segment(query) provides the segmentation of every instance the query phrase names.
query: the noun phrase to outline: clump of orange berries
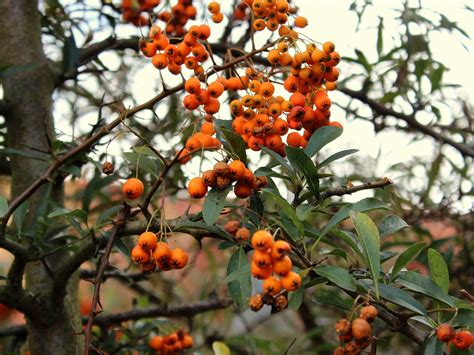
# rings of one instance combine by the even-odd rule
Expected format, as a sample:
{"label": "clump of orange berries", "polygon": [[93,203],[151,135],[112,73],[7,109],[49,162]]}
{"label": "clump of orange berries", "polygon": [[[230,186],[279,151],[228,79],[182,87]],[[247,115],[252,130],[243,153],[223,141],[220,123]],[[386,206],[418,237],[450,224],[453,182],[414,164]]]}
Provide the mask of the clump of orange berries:
{"label": "clump of orange berries", "polygon": [[192,4],[193,0],[179,0],[175,5],[171,7],[171,11],[163,11],[158,14],[158,19],[166,23],[164,31],[169,35],[178,36],[182,36],[186,34],[185,26],[189,20],[196,20],[197,8]]}
{"label": "clump of orange berries", "polygon": [[377,318],[377,310],[373,305],[367,304],[360,308],[359,317],[351,321],[345,318],[337,321],[335,327],[337,333],[341,344],[334,350],[334,355],[358,355],[362,350],[367,348],[372,343],[372,328],[370,324]]}
{"label": "clump of orange berries", "polygon": [[171,249],[167,243],[158,240],[158,238],[155,233],[147,231],[139,236],[137,244],[131,251],[131,258],[135,263],[139,264],[141,269],[146,272],[152,273],[158,268],[163,271],[168,271],[172,269],[181,269],[185,267],[188,261],[188,254],[183,249],[179,248]]}
{"label": "clump of orange berries", "polygon": [[184,350],[192,348],[193,344],[193,337],[187,332],[179,329],[165,336],[160,336],[158,335],[151,337],[148,343],[149,347],[153,350],[158,354],[177,354]]}
{"label": "clump of orange berries", "polygon": [[465,329],[461,330],[455,330],[451,325],[447,323],[443,323],[438,326],[436,330],[436,336],[438,340],[447,344],[449,353],[449,348],[452,343],[456,349],[463,350],[468,349],[472,345],[474,341],[474,337],[470,331]]}
{"label": "clump of orange berries", "polygon": [[149,13],[153,11],[154,8],[160,4],[161,0],[122,0],[122,5],[121,5],[123,21],[134,24],[136,26],[144,26],[148,23],[150,18]]}
{"label": "clump of orange berries", "polygon": [[236,220],[229,220],[224,226],[224,230],[228,233],[234,236],[235,240],[240,244],[246,244],[250,237],[250,230],[244,226],[243,225],[242,227],[240,222]]}
{"label": "clump of orange berries", "polygon": [[211,14],[212,14],[212,18],[211,18],[214,23],[219,23],[223,21],[224,17],[224,16],[220,10],[220,4],[214,1],[213,1],[208,4],[208,9]]}
{"label": "clump of orange berries", "polygon": [[272,236],[268,231],[262,230],[258,230],[252,235],[251,244],[254,250],[251,266],[251,273],[253,277],[263,280],[263,293],[252,296],[249,301],[250,308],[254,311],[260,310],[264,304],[272,304],[277,311],[285,308],[287,304],[282,297],[287,298],[283,294],[284,291],[295,291],[301,287],[302,280],[298,273],[292,271],[292,262],[290,258],[287,254],[291,251],[291,247],[286,241],[280,240],[274,241]]}
{"label": "clump of orange berries", "polygon": [[223,161],[217,162],[212,169],[204,172],[201,177],[196,177],[190,180],[188,187],[189,195],[193,198],[198,199],[205,196],[209,188],[226,189],[234,183],[233,190],[237,197],[243,199],[249,197],[253,192],[258,190],[267,186],[268,182],[267,178],[264,176],[255,176],[245,165],[241,160],[233,160],[230,164]]}
{"label": "clump of orange berries", "polygon": [[144,185],[143,183],[140,179],[136,178],[129,178],[122,186],[122,192],[125,197],[129,199],[137,199],[142,196],[142,195],[144,191]]}

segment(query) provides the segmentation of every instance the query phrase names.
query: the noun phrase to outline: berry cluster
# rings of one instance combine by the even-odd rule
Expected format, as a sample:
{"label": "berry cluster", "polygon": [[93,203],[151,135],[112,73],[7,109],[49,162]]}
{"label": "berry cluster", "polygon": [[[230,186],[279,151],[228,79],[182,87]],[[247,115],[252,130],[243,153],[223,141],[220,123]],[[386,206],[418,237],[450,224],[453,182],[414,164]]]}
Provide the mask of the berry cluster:
{"label": "berry cluster", "polygon": [[439,341],[446,343],[448,348],[448,353],[451,343],[456,349],[463,350],[468,349],[472,345],[474,341],[474,337],[469,330],[456,330],[447,323],[443,323],[437,327],[436,331],[436,335]]}
{"label": "berry cluster", "polygon": [[158,354],[163,355],[174,354],[178,354],[182,351],[192,348],[193,344],[193,338],[189,333],[180,329],[162,337],[158,335],[154,336],[150,339],[148,343],[149,347],[153,350]]}
{"label": "berry cluster", "polygon": [[223,21],[224,17],[224,16],[220,10],[220,4],[216,2],[210,2],[208,5],[208,9],[212,16],[211,18],[214,23],[219,23]]}
{"label": "berry cluster", "polygon": [[131,250],[131,257],[134,262],[140,265],[142,270],[148,272],[154,272],[158,268],[163,271],[168,271],[172,269],[181,269],[188,263],[188,254],[183,249],[179,248],[171,249],[167,243],[163,242],[158,242],[158,239],[155,233],[149,232],[144,232],[139,236],[137,245]]}
{"label": "berry cluster", "polygon": [[264,176],[256,176],[239,160],[234,160],[229,164],[223,161],[222,161],[215,164],[212,170],[205,171],[202,176],[191,179],[188,185],[188,192],[191,197],[197,199],[204,197],[207,192],[209,187],[212,188],[225,189],[235,183],[233,190],[237,197],[243,199],[249,197],[253,191],[257,191],[267,186],[268,182],[267,178]]}
{"label": "berry cluster", "polygon": [[[287,0],[244,0],[245,5],[249,7],[255,20],[253,21],[252,26],[255,31],[262,31],[267,29],[273,32],[285,27],[288,21],[288,15],[296,13],[296,8],[290,8],[289,4]],[[307,23],[306,19],[302,17],[297,17],[294,22],[294,27],[305,27]],[[242,13],[238,13],[239,16],[242,16]]]}
{"label": "berry cluster", "polygon": [[205,118],[207,122],[204,122],[201,126],[200,132],[197,132],[187,139],[185,147],[179,154],[179,161],[181,164],[185,164],[190,161],[191,157],[191,153],[201,149],[216,149],[220,148],[221,144],[219,140],[213,136],[216,131],[214,126],[212,122],[213,119],[211,115],[206,115]]}
{"label": "berry cluster", "polygon": [[300,288],[302,283],[302,279],[297,273],[292,271],[292,262],[287,254],[291,251],[291,247],[287,242],[280,240],[274,241],[270,233],[264,230],[259,230],[252,235],[251,244],[254,249],[251,266],[251,273],[253,277],[264,280],[263,285],[263,295],[258,294],[250,299],[249,304],[252,310],[257,311],[264,305],[260,301],[264,302],[269,302],[274,305],[278,305],[277,310],[281,306],[285,304],[279,295],[281,291],[294,291]]}
{"label": "berry cluster", "polygon": [[250,233],[249,229],[245,227],[241,227],[241,223],[239,221],[235,220],[229,220],[224,226],[224,230],[228,233],[234,236],[236,241],[240,244],[246,244],[250,237]]}
{"label": "berry cluster", "polygon": [[369,323],[373,322],[377,316],[377,309],[371,305],[365,305],[360,310],[359,317],[351,321],[347,319],[341,319],[337,321],[335,328],[340,340],[340,344],[334,351],[334,355],[356,355],[360,354],[362,350],[367,348],[372,343],[372,328]]}
{"label": "berry cluster", "polygon": [[163,11],[158,15],[158,19],[162,21],[166,24],[164,30],[168,35],[181,37],[186,34],[185,26],[189,20],[196,20],[197,8],[192,4],[192,0],[178,0],[177,4],[171,7],[171,11]]}
{"label": "berry cluster", "polygon": [[121,5],[123,21],[134,24],[136,26],[145,26],[149,21],[149,14],[154,8],[160,4],[161,0],[122,0],[122,5]]}
{"label": "berry cluster", "polygon": [[194,75],[200,75],[204,70],[200,64],[204,62],[209,58],[209,54],[205,46],[199,41],[207,39],[210,35],[210,28],[206,25],[195,25],[190,27],[188,32],[184,36],[182,41],[176,44],[171,44],[168,37],[159,26],[153,25],[150,29],[148,37],[140,40],[139,46],[141,51],[146,57],[150,57],[153,65],[160,70],[167,68],[170,73],[177,75],[180,73],[183,65],[187,68],[194,71]]}

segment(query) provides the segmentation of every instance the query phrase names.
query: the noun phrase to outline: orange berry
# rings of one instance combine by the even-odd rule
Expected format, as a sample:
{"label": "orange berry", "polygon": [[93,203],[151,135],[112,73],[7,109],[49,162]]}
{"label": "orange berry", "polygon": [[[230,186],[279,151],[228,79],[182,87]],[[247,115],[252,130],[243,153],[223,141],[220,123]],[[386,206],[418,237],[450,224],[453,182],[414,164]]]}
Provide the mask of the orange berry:
{"label": "orange berry", "polygon": [[139,236],[138,241],[138,245],[144,250],[153,250],[156,248],[157,242],[157,238],[155,234],[156,233],[148,232],[144,232]]}
{"label": "orange berry", "polygon": [[269,277],[272,273],[272,267],[270,266],[264,269],[259,267],[254,263],[252,261],[251,266],[251,272],[252,276],[258,279],[265,279]]}
{"label": "orange berry", "polygon": [[293,265],[291,260],[288,256],[284,256],[283,258],[276,260],[274,260],[273,265],[273,272],[280,276],[285,276],[290,272]]}
{"label": "orange berry", "polygon": [[240,228],[240,222],[236,220],[229,220],[224,226],[224,230],[228,233],[234,235],[236,235],[237,232]]}
{"label": "orange berry", "polygon": [[269,295],[273,296],[277,294],[281,291],[282,287],[281,281],[277,279],[271,276],[265,280],[262,287],[264,292]]}
{"label": "orange berry", "polygon": [[176,248],[171,251],[170,258],[170,262],[171,266],[175,269],[181,269],[187,264],[188,260],[188,255],[184,250],[180,248]]}
{"label": "orange berry", "polygon": [[220,11],[219,13],[213,14],[211,18],[214,23],[221,23],[223,21],[224,17],[224,16]]}
{"label": "orange berry", "polygon": [[332,123],[331,121],[329,125],[331,126],[338,127],[342,129],[343,129],[343,125],[340,123],[336,121],[333,121]]}
{"label": "orange berry", "polygon": [[265,29],[266,28],[266,24],[264,20],[262,19],[256,19],[253,23],[253,29],[256,31],[261,31]]}
{"label": "orange berry", "polygon": [[168,244],[164,242],[158,242],[152,254],[153,259],[158,262],[168,261],[170,256],[170,252],[171,252]]}
{"label": "orange berry", "polygon": [[240,180],[243,176],[245,172],[246,167],[245,166],[240,160],[234,160],[229,164],[230,176],[233,180]]}
{"label": "orange berry", "polygon": [[362,342],[367,340],[370,338],[372,330],[370,325],[366,320],[361,318],[356,318],[358,319],[353,320],[351,324],[351,329],[353,337],[356,341],[360,341]]}
{"label": "orange berry", "polygon": [[278,260],[283,258],[290,250],[291,252],[291,247],[288,242],[281,240],[279,240],[274,242],[271,252],[271,255],[274,260]]}
{"label": "orange berry", "polygon": [[351,326],[350,322],[346,319],[341,319],[336,322],[335,329],[338,335],[345,335],[350,333],[351,331]]}
{"label": "orange berry", "polygon": [[234,193],[238,198],[243,199],[247,198],[248,197],[252,194],[252,186],[247,183],[248,182],[243,181],[239,181],[235,184],[234,189]]}
{"label": "orange berry", "polygon": [[210,13],[215,14],[219,13],[220,11],[220,4],[216,2],[213,1],[208,4],[208,9]]}
{"label": "orange berry", "polygon": [[292,147],[300,147],[301,143],[301,135],[297,132],[291,132],[287,137],[287,144]]}
{"label": "orange berry", "polygon": [[188,349],[192,348],[193,344],[193,339],[190,334],[185,334],[182,340],[181,341],[183,349]]}
{"label": "orange berry", "polygon": [[239,228],[235,234],[235,238],[238,243],[243,244],[247,242],[247,241],[250,237],[250,231],[245,227],[241,227],[243,228]]}
{"label": "orange berry", "polygon": [[332,53],[335,50],[335,46],[333,42],[328,41],[323,44],[323,51],[328,54]]}
{"label": "orange berry", "polygon": [[204,184],[208,187],[212,187],[215,185],[216,181],[216,175],[214,171],[215,170],[207,170],[209,171],[205,171],[202,175],[202,178],[204,182]]}
{"label": "orange berry", "polygon": [[288,274],[281,279],[281,283],[283,287],[284,288],[288,291],[294,291],[300,288],[302,283],[302,279],[301,279],[300,275],[294,272],[290,271]]}
{"label": "orange berry", "polygon": [[219,81],[215,81],[208,85],[209,96],[216,98],[220,96],[222,96],[221,95],[225,89],[223,84]]}
{"label": "orange berry", "polygon": [[122,192],[125,197],[129,199],[136,199],[140,197],[143,194],[144,190],[144,186],[142,182],[142,181],[137,178],[130,178],[123,184],[122,188]]}
{"label": "orange berry", "polygon": [[255,250],[253,256],[253,263],[259,267],[264,269],[272,265],[272,259],[270,254],[268,253],[257,250]]}
{"label": "orange berry", "polygon": [[186,145],[186,149],[190,151],[191,152],[193,152],[200,149],[201,147],[201,142],[195,137],[191,137],[187,140]]}
{"label": "orange berry", "polygon": [[178,160],[180,163],[181,164],[186,164],[189,160],[190,162],[191,156],[190,151],[186,149],[183,149],[183,150],[179,152],[178,159]]}
{"label": "orange berry", "polygon": [[273,245],[273,239],[270,233],[264,230],[259,230],[254,233],[251,240],[251,244],[254,249],[263,252],[267,252]]}
{"label": "orange berry", "polygon": [[376,318],[378,313],[376,308],[372,305],[368,305],[361,308],[359,316],[360,318],[364,319],[370,323],[374,321]]}
{"label": "orange berry", "polygon": [[452,341],[455,347],[462,350],[467,349],[472,345],[474,341],[474,337],[469,330],[462,330],[460,331],[456,331],[454,335],[454,339]]}
{"label": "orange berry", "polygon": [[136,263],[141,264],[147,263],[150,259],[150,255],[149,251],[145,250],[144,250],[138,245],[134,247],[131,252],[131,256],[132,260]]}
{"label": "orange berry", "polygon": [[257,294],[249,298],[249,307],[252,311],[256,312],[260,310],[263,306],[262,294]]}
{"label": "orange berry", "polygon": [[188,185],[188,190],[189,194],[192,198],[199,199],[205,196],[207,192],[208,187],[205,185],[204,180],[200,177],[196,177],[192,179],[191,180]]}
{"label": "orange berry", "polygon": [[192,77],[185,82],[185,91],[191,94],[195,94],[199,93],[200,89],[200,82],[197,78],[193,77]]}
{"label": "orange berry", "polygon": [[298,16],[295,20],[294,23],[295,27],[303,28],[307,26],[308,24],[308,22],[306,18],[302,16]]}
{"label": "orange berry", "polygon": [[163,337],[159,336],[155,336],[150,339],[148,344],[151,349],[156,351],[160,351],[162,349],[163,345]]}

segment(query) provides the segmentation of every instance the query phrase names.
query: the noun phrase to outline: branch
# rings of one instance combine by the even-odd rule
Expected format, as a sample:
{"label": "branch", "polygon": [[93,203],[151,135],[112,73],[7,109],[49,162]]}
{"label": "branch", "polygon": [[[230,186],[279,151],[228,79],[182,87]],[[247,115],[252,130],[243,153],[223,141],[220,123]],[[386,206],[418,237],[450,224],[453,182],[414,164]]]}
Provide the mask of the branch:
{"label": "branch", "polygon": [[393,184],[393,181],[390,179],[385,177],[383,180],[372,182],[367,182],[363,184],[359,185],[351,186],[343,186],[325,191],[321,195],[321,200],[327,199],[332,196],[342,196],[347,194],[351,194],[358,191],[370,189],[383,188]]}
{"label": "branch", "polygon": [[429,127],[418,122],[415,117],[414,113],[409,115],[394,110],[369,98],[365,92],[352,90],[344,87],[339,89],[341,92],[366,104],[372,109],[383,116],[390,116],[401,120],[407,123],[410,127],[419,131],[427,135],[444,144],[448,144],[458,150],[463,156],[474,157],[474,149],[464,144],[455,141],[450,138],[445,136]]}

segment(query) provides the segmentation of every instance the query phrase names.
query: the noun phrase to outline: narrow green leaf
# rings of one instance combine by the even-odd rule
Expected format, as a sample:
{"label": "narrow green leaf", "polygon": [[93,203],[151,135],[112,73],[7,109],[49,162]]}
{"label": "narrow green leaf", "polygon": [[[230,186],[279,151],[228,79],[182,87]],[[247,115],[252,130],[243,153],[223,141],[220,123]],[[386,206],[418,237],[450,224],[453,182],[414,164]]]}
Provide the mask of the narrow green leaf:
{"label": "narrow green leaf", "polygon": [[296,227],[300,235],[304,235],[304,228],[302,223],[296,214],[295,209],[284,199],[276,191],[266,188],[261,191],[269,197],[278,204],[278,206],[282,208],[282,210],[285,214],[293,223]]}
{"label": "narrow green leaf", "polygon": [[424,351],[424,355],[442,355],[444,354],[443,347],[443,343],[441,343],[434,335],[426,338],[423,345]]}
{"label": "narrow green leaf", "polygon": [[387,215],[378,226],[380,234],[381,237],[385,237],[395,233],[399,231],[404,228],[409,227],[407,223],[401,218],[395,215]]}
{"label": "narrow green leaf", "polygon": [[349,149],[347,150],[343,150],[336,153],[332,155],[316,166],[317,170],[318,170],[327,165],[337,160],[347,156],[355,153],[359,151],[358,149]]}
{"label": "narrow green leaf", "polygon": [[333,235],[338,238],[350,247],[353,251],[355,255],[357,255],[362,259],[363,259],[363,255],[360,244],[359,243],[355,234],[346,231],[335,229],[331,232],[331,236]]}
{"label": "narrow green leaf", "polygon": [[356,291],[356,287],[355,280],[350,273],[346,270],[340,267],[328,265],[321,265],[313,268],[313,270],[319,275],[324,277],[337,286],[344,289],[351,291]]}
{"label": "narrow green leaf", "polygon": [[247,166],[246,146],[244,141],[241,136],[238,135],[231,131],[221,127],[221,131],[225,139],[228,143],[230,146],[232,152]]}
{"label": "narrow green leaf", "polygon": [[369,62],[365,55],[361,50],[357,49],[355,49],[355,52],[358,58],[358,62],[365,68],[367,73],[370,73],[372,70],[372,66]]}
{"label": "narrow green leaf", "polygon": [[7,199],[3,196],[0,196],[0,217],[3,217],[6,213],[8,210],[8,203]]}
{"label": "narrow green leaf", "polygon": [[302,149],[288,146],[285,149],[288,159],[294,168],[301,172],[305,176],[308,187],[315,197],[319,199],[319,182],[316,168],[314,164],[310,158]]}
{"label": "narrow green leaf", "polygon": [[127,160],[129,160],[132,164],[136,166],[138,163],[139,169],[156,177],[157,175],[157,166],[156,161],[150,158],[146,155],[139,152],[125,152],[123,154]]}
{"label": "narrow green leaf", "polygon": [[396,278],[398,274],[411,260],[415,259],[420,252],[425,248],[426,244],[425,242],[419,242],[412,245],[403,251],[397,259],[392,270],[391,275],[391,279],[392,281]]}
{"label": "narrow green leaf", "polygon": [[411,271],[407,272],[401,272],[397,280],[397,283],[411,290],[411,291],[423,294],[441,302],[442,302],[451,307],[455,307],[453,300],[435,283],[431,279],[420,274],[416,272]]}
{"label": "narrow green leaf", "polygon": [[376,297],[379,298],[379,293],[378,280],[380,272],[380,238],[377,227],[373,221],[366,214],[355,212],[351,212],[350,214],[358,235],[359,241],[362,246],[365,261],[371,273],[374,282]]}
{"label": "narrow green leaf", "polygon": [[204,220],[208,225],[213,225],[217,219],[221,212],[225,204],[226,198],[232,187],[222,190],[215,188],[211,189],[206,196],[204,203],[202,212]]}
{"label": "narrow green leaf", "polygon": [[449,272],[448,267],[442,255],[437,250],[430,248],[427,253],[429,266],[430,274],[431,279],[447,294],[449,289]]}
{"label": "narrow green leaf", "polygon": [[442,81],[443,73],[444,75],[445,67],[441,64],[440,63],[439,67],[433,70],[430,75],[431,87],[431,91],[432,93],[437,90],[440,89]]}
{"label": "narrow green leaf", "polygon": [[203,230],[213,234],[213,237],[224,240],[233,241],[226,232],[219,228],[215,226],[209,225],[205,223],[186,220],[180,222],[172,229],[177,232],[182,232],[186,233],[194,229],[199,230]]}
{"label": "narrow green leaf", "polygon": [[316,293],[315,298],[316,301],[324,305],[331,305],[347,311],[351,309],[353,303],[348,299],[341,298],[341,294],[340,290],[337,290],[337,292],[321,292]]}
{"label": "narrow green leaf", "polygon": [[282,157],[277,153],[271,150],[266,147],[262,146],[262,151],[269,155],[284,168],[287,170],[290,176],[294,181],[294,172],[287,160]]}
{"label": "narrow green leaf", "polygon": [[379,59],[383,51],[383,28],[384,30],[383,22],[383,18],[381,17],[379,17],[379,23],[377,33],[377,41],[376,46]]}
{"label": "narrow green leaf", "polygon": [[364,212],[369,211],[377,209],[388,209],[380,200],[373,198],[366,198],[356,203],[349,204],[339,210],[323,228],[321,232],[323,236],[338,224],[349,217],[349,211]]}
{"label": "narrow green leaf", "polygon": [[288,302],[288,308],[295,310],[299,309],[303,301],[304,293],[304,285],[297,290],[289,293]]}
{"label": "narrow green leaf", "polygon": [[248,259],[242,246],[231,256],[227,269],[227,276],[239,270],[243,269],[248,270],[247,272],[242,274],[239,278],[234,281],[227,283],[230,295],[235,302],[241,310],[245,310],[247,307],[247,299],[250,297],[252,289],[250,274],[250,269]]}
{"label": "narrow green leaf", "polygon": [[311,137],[304,151],[309,157],[313,157],[317,153],[326,145],[334,140],[342,134],[343,130],[340,128],[332,126],[324,126],[315,131],[315,132]]}

